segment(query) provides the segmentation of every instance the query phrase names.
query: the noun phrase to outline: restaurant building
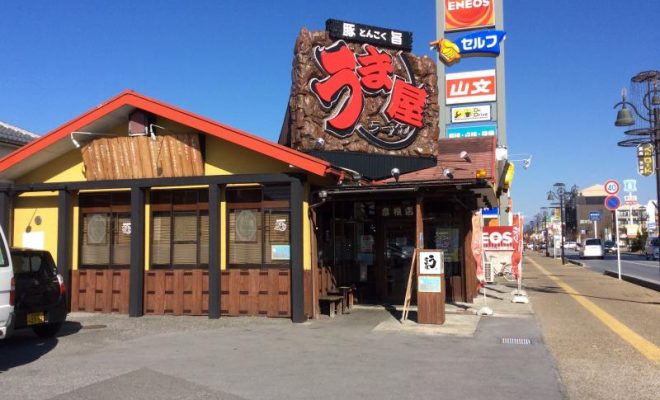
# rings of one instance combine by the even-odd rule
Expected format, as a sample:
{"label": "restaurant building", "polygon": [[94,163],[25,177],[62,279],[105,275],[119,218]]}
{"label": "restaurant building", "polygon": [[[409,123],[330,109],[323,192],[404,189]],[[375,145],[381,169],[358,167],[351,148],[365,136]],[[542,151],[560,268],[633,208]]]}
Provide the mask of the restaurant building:
{"label": "restaurant building", "polygon": [[471,247],[474,213],[484,207],[495,206],[503,185],[497,174],[496,137],[438,139],[439,109],[435,65],[431,59],[410,54],[410,33],[388,31],[388,42],[358,41],[340,36],[330,19],[326,31],[312,32],[303,29],[295,45],[291,97],[278,144],[131,91],[125,91],[0,160],[0,221],[14,246],[44,248],[52,253],[70,291],[71,311],[124,313],[133,316],[148,314],[287,317],[298,323],[319,316],[319,298],[339,286],[351,287],[361,303],[401,304],[404,298],[413,248],[443,249],[445,257],[445,296],[448,301],[472,301],[476,294],[475,260]]}

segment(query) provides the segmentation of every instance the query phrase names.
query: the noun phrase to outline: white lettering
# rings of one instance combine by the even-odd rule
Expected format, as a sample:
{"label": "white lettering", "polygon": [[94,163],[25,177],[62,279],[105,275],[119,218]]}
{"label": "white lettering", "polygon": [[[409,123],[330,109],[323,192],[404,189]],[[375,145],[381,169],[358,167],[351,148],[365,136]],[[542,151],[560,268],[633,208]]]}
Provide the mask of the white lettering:
{"label": "white lettering", "polygon": [[450,1],[448,4],[448,10],[453,11],[463,9],[481,8],[485,8],[490,6],[490,0],[459,0],[455,1]]}

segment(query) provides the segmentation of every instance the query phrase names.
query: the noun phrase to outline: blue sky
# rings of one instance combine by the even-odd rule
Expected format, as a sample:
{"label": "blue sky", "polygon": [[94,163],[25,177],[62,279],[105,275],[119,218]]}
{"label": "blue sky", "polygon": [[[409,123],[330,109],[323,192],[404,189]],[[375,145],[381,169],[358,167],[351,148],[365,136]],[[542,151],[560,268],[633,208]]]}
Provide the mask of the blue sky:
{"label": "blue sky", "polygon": [[[435,38],[435,0],[391,1],[387,0],[367,1],[105,1],[3,1],[0,5],[0,48],[4,57],[0,65],[0,119],[42,135],[127,88],[276,141],[286,108],[289,91],[293,44],[301,26],[321,31],[328,17],[411,31],[414,36],[414,53],[433,55],[426,44]],[[509,153],[532,153],[533,161],[529,170],[517,169],[513,187],[514,207],[530,218],[546,203],[546,192],[557,181],[583,188],[610,179],[637,178],[640,202],[655,198],[655,179],[637,176],[634,150],[617,147],[616,142],[624,137],[622,130],[613,126],[616,113],[612,108],[619,99],[619,92],[639,70],[660,69],[660,25],[657,20],[658,0],[551,0],[505,0],[507,118]],[[469,69],[474,65],[463,61],[454,71]]]}

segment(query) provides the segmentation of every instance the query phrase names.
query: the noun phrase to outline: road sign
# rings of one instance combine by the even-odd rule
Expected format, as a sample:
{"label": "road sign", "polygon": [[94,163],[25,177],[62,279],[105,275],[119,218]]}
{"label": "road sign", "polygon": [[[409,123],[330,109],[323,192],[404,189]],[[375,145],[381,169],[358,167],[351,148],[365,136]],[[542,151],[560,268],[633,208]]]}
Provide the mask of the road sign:
{"label": "road sign", "polygon": [[614,211],[619,208],[621,204],[621,199],[618,197],[613,195],[609,195],[611,196],[606,197],[604,203],[605,207],[609,210]]}
{"label": "road sign", "polygon": [[590,212],[589,216],[591,221],[600,221],[601,219],[601,212],[599,211],[592,211],[594,212]]}
{"label": "road sign", "polygon": [[605,182],[604,187],[605,192],[610,195],[615,195],[619,192],[620,188],[618,181],[614,180],[609,180]]}
{"label": "road sign", "polygon": [[634,179],[628,179],[623,181],[624,189],[625,192],[630,192],[628,193],[636,192],[637,190],[636,184],[636,180]]}
{"label": "road sign", "polygon": [[638,203],[638,199],[636,195],[627,195],[629,196],[624,196],[624,204],[627,205],[637,205]]}

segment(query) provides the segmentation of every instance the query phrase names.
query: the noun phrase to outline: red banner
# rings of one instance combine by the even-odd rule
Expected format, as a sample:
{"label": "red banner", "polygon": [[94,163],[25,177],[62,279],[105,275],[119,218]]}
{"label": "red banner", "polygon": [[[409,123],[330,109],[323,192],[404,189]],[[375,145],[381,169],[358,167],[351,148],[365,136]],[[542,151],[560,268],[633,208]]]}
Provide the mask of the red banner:
{"label": "red banner", "polygon": [[494,250],[503,251],[510,251],[514,250],[513,230],[513,226],[486,226],[483,230],[482,238],[483,242],[483,248],[488,251]]}
{"label": "red banner", "polygon": [[472,232],[471,247],[472,253],[475,259],[476,265],[476,277],[482,286],[485,282],[485,276],[482,257],[483,253],[482,226],[482,216],[480,212],[478,213],[474,213],[472,217]]}
{"label": "red banner", "polygon": [[519,273],[519,269],[522,258],[523,242],[522,231],[523,223],[523,217],[519,214],[513,214],[513,225],[512,229],[513,235],[513,244],[514,250],[512,256],[512,261],[511,263],[515,278],[518,279]]}

